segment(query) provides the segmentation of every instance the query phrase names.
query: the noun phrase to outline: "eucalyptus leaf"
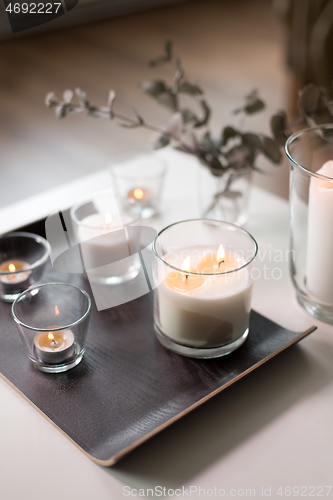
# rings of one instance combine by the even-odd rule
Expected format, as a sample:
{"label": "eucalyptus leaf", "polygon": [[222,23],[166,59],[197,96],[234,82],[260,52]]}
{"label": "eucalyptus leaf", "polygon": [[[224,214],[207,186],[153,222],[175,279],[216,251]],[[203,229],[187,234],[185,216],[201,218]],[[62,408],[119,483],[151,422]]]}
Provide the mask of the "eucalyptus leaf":
{"label": "eucalyptus leaf", "polygon": [[165,130],[164,131],[166,135],[175,139],[180,139],[183,129],[183,124],[184,126],[182,115],[179,111],[171,117]]}
{"label": "eucalyptus leaf", "polygon": [[255,150],[257,149],[261,149],[262,145],[262,141],[260,136],[258,134],[250,133],[246,133],[242,134],[242,140],[244,144]]}
{"label": "eucalyptus leaf", "polygon": [[211,111],[206,101],[202,99],[200,102],[201,106],[203,110],[204,114],[203,118],[195,123],[194,128],[199,128],[206,125],[208,123],[210,116]]}
{"label": "eucalyptus leaf", "polygon": [[329,97],[327,96],[326,92],[321,89],[320,90],[321,93],[318,107],[312,115],[314,121],[314,125],[318,124],[318,125],[332,122],[332,113],[333,111],[330,105]]}
{"label": "eucalyptus leaf", "polygon": [[246,100],[249,101],[254,101],[258,99],[258,91],[257,89],[253,89],[250,93],[245,96]]}
{"label": "eucalyptus leaf", "polygon": [[216,149],[214,143],[212,142],[211,135],[209,131],[207,131],[203,136],[200,142],[200,144],[203,148],[204,149],[212,150],[213,148],[213,151],[210,152],[212,153],[216,152],[214,151]]}
{"label": "eucalyptus leaf", "polygon": [[160,80],[157,80],[153,81],[144,81],[140,83],[140,87],[142,91],[154,97],[155,97],[164,92],[168,91],[168,88],[164,81]]}
{"label": "eucalyptus leaf", "polygon": [[152,67],[159,66],[171,61],[172,57],[172,51],[173,45],[172,41],[168,40],[165,44],[164,51],[165,49],[165,54],[154,59],[149,62],[149,65]]}
{"label": "eucalyptus leaf", "polygon": [[60,119],[66,117],[66,103],[65,105],[64,103],[57,106],[56,105],[55,112],[56,116]]}
{"label": "eucalyptus leaf", "polygon": [[223,146],[226,145],[229,140],[239,135],[239,132],[234,128],[230,126],[227,126],[223,129],[222,134],[222,144]]}
{"label": "eucalyptus leaf", "polygon": [[279,111],[277,114],[273,115],[270,121],[270,127],[274,137],[277,142],[279,146],[283,146],[286,140],[287,119],[286,114],[284,111]]}
{"label": "eucalyptus leaf", "polygon": [[242,144],[234,147],[228,151],[225,155],[228,161],[229,168],[238,169],[243,168],[253,163],[255,156],[252,149],[245,145],[246,144]]}
{"label": "eucalyptus leaf", "polygon": [[108,106],[109,110],[110,118],[113,118],[113,109],[114,103],[116,96],[115,91],[111,89],[109,92],[108,101]]}
{"label": "eucalyptus leaf", "polygon": [[66,104],[67,104],[71,103],[73,96],[74,95],[72,90],[68,89],[63,92],[63,99]]}
{"label": "eucalyptus leaf", "polygon": [[[108,117],[103,109],[104,108],[102,108],[95,106],[90,106],[88,111],[87,114],[89,116],[95,118],[99,118],[104,119]],[[108,112],[108,108],[106,111]]]}
{"label": "eucalyptus leaf", "polygon": [[253,114],[262,110],[265,108],[265,103],[260,99],[258,99],[246,105],[244,108],[245,113],[249,114]]}
{"label": "eucalyptus leaf", "polygon": [[45,104],[47,107],[51,107],[57,104],[58,104],[58,100],[55,93],[54,92],[50,92],[46,95],[45,100]]}
{"label": "eucalyptus leaf", "polygon": [[176,96],[169,91],[160,93],[157,97],[156,96],[158,102],[162,105],[165,106],[173,111],[177,111],[178,109],[177,96]]}
{"label": "eucalyptus leaf", "polygon": [[197,85],[192,84],[188,82],[183,82],[179,87],[179,92],[191,95],[202,95],[203,93],[202,89]]}
{"label": "eucalyptus leaf", "polygon": [[318,87],[313,84],[307,84],[299,93],[299,99],[298,104],[299,110],[301,115],[306,116],[310,116],[317,108],[319,104],[321,96],[321,92],[319,87]]}
{"label": "eucalyptus leaf", "polygon": [[86,93],[79,88],[75,88],[75,93],[78,98],[80,105],[88,110],[89,108],[89,104]]}
{"label": "eucalyptus leaf", "polygon": [[151,142],[153,149],[160,149],[166,146],[170,143],[170,138],[167,136],[163,134],[159,133],[155,133],[152,137]]}
{"label": "eucalyptus leaf", "polygon": [[187,108],[181,110],[183,121],[185,124],[195,120],[197,120],[197,116],[195,115],[191,109]]}
{"label": "eucalyptus leaf", "polygon": [[220,176],[224,171],[224,167],[218,157],[214,155],[205,155],[201,157],[201,163],[204,165],[209,167],[209,169],[214,176]]}
{"label": "eucalyptus leaf", "polygon": [[271,160],[274,164],[278,164],[281,162],[282,156],[281,152],[278,146],[275,141],[270,138],[271,137],[264,136],[262,141],[263,145],[263,146],[262,150],[266,157]]}

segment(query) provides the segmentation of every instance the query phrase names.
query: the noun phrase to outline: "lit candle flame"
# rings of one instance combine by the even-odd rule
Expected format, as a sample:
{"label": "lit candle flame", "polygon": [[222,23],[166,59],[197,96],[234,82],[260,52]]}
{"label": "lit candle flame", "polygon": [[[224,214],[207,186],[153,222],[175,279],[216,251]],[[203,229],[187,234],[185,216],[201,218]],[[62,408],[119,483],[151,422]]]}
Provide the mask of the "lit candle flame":
{"label": "lit candle flame", "polygon": [[[190,256],[188,256],[184,261],[181,267],[181,270],[186,272],[190,270]],[[188,276],[186,273],[185,278],[187,281]]]}
{"label": "lit candle flame", "polygon": [[55,307],[55,314],[57,317],[60,313],[57,304]]}
{"label": "lit candle flame", "polygon": [[12,272],[16,271],[16,268],[14,264],[12,263],[10,263],[8,267],[9,271]]}
{"label": "lit candle flame", "polygon": [[223,261],[224,263],[225,258],[225,254],[224,249],[222,244],[221,243],[218,249],[217,256],[218,267]]}
{"label": "lit candle flame", "polygon": [[133,193],[135,198],[139,200],[143,198],[144,193],[142,189],[138,188],[136,189],[135,189]]}
{"label": "lit candle flame", "polygon": [[111,224],[113,219],[111,214],[109,213],[108,212],[105,216],[105,222],[108,226],[109,225]]}
{"label": "lit candle flame", "polygon": [[48,333],[48,338],[50,341],[55,342],[55,338],[53,334],[52,333]]}

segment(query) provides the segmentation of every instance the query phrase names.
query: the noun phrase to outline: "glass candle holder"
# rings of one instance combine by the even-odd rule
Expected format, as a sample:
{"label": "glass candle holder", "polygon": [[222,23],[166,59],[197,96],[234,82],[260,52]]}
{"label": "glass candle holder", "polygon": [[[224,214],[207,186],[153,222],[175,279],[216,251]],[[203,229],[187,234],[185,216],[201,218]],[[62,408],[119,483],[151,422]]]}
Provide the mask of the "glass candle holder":
{"label": "glass candle holder", "polygon": [[290,167],[290,270],[298,301],[311,315],[328,323],[333,323],[333,185],[333,125],[324,125],[303,130],[292,135],[286,143],[286,153],[289,159]]}
{"label": "glass candle holder", "polygon": [[202,358],[213,358],[228,354],[241,346],[248,336],[254,266],[258,248],[255,240],[247,231],[233,224],[206,219],[199,219],[179,222],[163,229],[157,236],[153,244],[153,252],[154,258],[153,273],[155,285],[154,321],[157,337],[164,346],[175,352],[189,357]]}
{"label": "glass candle holder", "polygon": [[84,354],[90,314],[91,310],[91,301],[87,292],[73,285],[62,283],[47,283],[30,288],[18,296],[12,306],[12,314],[18,328],[22,341],[26,348],[30,359],[35,367],[42,371],[56,373],[67,371],[77,365],[82,359]]}
{"label": "glass candle holder", "polygon": [[83,264],[88,277],[91,282],[103,285],[117,285],[133,279],[139,274],[141,266],[138,254],[140,231],[141,204],[132,199],[119,199],[110,194],[97,196],[72,208],[70,212],[77,241],[80,245]]}
{"label": "glass candle holder", "polygon": [[122,156],[110,163],[110,168],[113,185],[115,193],[121,198],[126,199],[134,199],[140,202],[142,206],[142,218],[148,218],[152,217],[158,213],[166,167],[165,163],[154,153],[137,153],[133,152]]}
{"label": "glass candle holder", "polygon": [[43,238],[34,234],[23,232],[14,232],[0,236],[0,299],[6,302],[13,302],[21,292],[33,285],[39,283],[50,255],[50,244]]}

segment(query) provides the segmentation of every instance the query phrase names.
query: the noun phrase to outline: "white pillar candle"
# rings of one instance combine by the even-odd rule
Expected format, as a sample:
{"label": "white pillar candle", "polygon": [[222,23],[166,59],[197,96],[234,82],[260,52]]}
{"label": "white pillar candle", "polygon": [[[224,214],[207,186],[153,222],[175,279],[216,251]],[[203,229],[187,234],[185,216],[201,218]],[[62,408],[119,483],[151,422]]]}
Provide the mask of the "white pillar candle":
{"label": "white pillar candle", "polygon": [[49,332],[40,332],[35,336],[34,342],[36,353],[40,360],[47,364],[60,364],[65,362],[73,356],[75,347],[74,344],[74,334],[70,329],[66,329],[58,331],[51,330],[57,327],[51,327]]}
{"label": "white pillar candle", "polygon": [[131,219],[121,221],[119,218],[115,221],[111,214],[103,214],[97,213],[88,216],[82,220],[77,230],[78,241],[80,242],[84,264],[90,278],[117,276],[126,274],[131,266],[138,266],[139,257],[136,255],[132,255],[135,251],[135,241],[133,237],[133,228],[131,228],[131,235],[129,236],[123,225]]}
{"label": "white pillar candle", "polygon": [[[223,275],[217,273],[237,270],[245,264],[245,260],[229,250],[219,256],[216,248],[199,246],[186,248],[164,257],[163,259],[178,268],[183,268],[183,272],[170,270],[164,280],[157,288],[157,305],[159,312],[160,327],[163,333],[180,344],[200,348],[208,348],[232,343],[241,337],[248,329],[249,321],[252,288],[248,269],[243,269]],[[186,268],[193,272],[216,273],[216,276],[186,275]],[[186,256],[190,258],[190,270],[186,261],[182,267],[180,263]]]}
{"label": "white pillar candle", "polygon": [[333,305],[333,161],[327,161],[316,173],[332,178],[331,181],[318,178],[313,176],[310,181],[308,215],[308,235],[307,252],[306,275],[306,284],[309,292],[322,302]]}

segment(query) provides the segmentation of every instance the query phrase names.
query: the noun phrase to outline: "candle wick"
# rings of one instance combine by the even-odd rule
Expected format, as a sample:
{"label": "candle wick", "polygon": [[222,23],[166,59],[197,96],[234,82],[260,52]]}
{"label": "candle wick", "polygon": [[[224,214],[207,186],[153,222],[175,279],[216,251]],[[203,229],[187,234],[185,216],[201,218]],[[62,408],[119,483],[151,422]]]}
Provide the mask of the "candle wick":
{"label": "candle wick", "polygon": [[218,263],[218,267],[220,267],[221,263],[225,262],[224,261],[224,259],[220,260]]}
{"label": "candle wick", "polygon": [[183,280],[185,280],[185,284],[186,282],[187,284],[188,276],[186,273],[185,276],[184,275]]}

